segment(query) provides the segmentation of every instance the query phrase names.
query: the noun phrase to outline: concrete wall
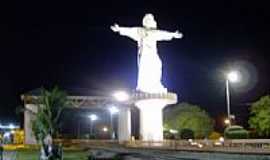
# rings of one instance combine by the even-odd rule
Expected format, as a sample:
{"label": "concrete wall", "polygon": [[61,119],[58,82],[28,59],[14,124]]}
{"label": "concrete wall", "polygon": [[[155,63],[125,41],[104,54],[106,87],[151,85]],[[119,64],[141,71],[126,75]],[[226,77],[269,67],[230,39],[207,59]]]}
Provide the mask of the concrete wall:
{"label": "concrete wall", "polygon": [[25,107],[26,110],[24,112],[24,126],[25,138],[24,143],[27,144],[35,144],[37,143],[35,139],[34,135],[32,131],[31,121],[34,120],[35,116],[34,112],[35,114],[37,111],[37,106],[33,104],[26,104]]}
{"label": "concrete wall", "polygon": [[[118,125],[118,137],[119,141],[126,141],[130,140],[131,136],[131,114],[130,109],[125,107],[121,107],[119,112]],[[35,139],[35,137],[32,131],[32,127],[31,124],[35,117],[35,113],[37,113],[37,106],[34,104],[26,104],[25,106],[26,110],[24,112],[24,125],[25,139],[24,143],[27,144],[35,144],[37,143]]]}

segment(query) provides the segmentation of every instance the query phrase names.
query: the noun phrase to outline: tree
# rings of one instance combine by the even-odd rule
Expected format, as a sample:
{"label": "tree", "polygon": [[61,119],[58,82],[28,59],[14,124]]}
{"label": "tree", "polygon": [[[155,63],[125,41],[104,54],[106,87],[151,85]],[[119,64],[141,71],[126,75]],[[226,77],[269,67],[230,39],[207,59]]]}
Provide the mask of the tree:
{"label": "tree", "polygon": [[203,110],[198,106],[186,103],[181,103],[175,106],[166,108],[164,112],[164,121],[166,126],[170,129],[177,129],[180,134],[183,129],[189,129],[193,131],[195,138],[200,138],[207,137],[213,130],[213,121],[209,116],[207,112]]}
{"label": "tree", "polygon": [[258,101],[254,102],[251,106],[250,113],[250,117],[248,122],[251,128],[255,129],[259,136],[269,136],[270,134],[270,97],[268,94],[267,96],[261,97]]}
{"label": "tree", "polygon": [[[42,150],[44,151],[47,144],[48,137],[51,137],[53,144],[53,138],[55,138],[58,134],[59,126],[60,122],[59,121],[62,113],[65,108],[69,106],[69,102],[67,98],[67,94],[63,91],[58,88],[59,87],[54,87],[51,91],[44,89],[41,90],[41,94],[37,99],[37,105],[38,109],[37,112],[36,117],[32,122],[32,129],[36,139],[41,145],[42,147],[41,151]],[[44,157],[45,156],[41,154],[41,156],[43,156]]]}

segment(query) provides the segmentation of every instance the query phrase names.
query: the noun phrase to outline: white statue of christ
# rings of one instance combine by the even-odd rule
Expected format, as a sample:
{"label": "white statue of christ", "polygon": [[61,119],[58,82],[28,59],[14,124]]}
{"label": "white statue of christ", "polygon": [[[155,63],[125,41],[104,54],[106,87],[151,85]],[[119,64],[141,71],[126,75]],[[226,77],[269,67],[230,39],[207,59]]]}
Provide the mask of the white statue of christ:
{"label": "white statue of christ", "polygon": [[170,32],[162,30],[157,30],[157,24],[152,14],[146,14],[143,19],[143,27],[121,27],[117,24],[116,24],[110,28],[115,32],[119,32],[121,35],[126,36],[136,41],[138,45],[138,73],[137,90],[142,92],[153,93],[166,93],[167,89],[163,86],[161,81],[162,75],[162,63],[158,55],[157,48],[157,41],[167,40],[171,40],[174,38],[181,38],[183,37],[182,33],[177,32]]}

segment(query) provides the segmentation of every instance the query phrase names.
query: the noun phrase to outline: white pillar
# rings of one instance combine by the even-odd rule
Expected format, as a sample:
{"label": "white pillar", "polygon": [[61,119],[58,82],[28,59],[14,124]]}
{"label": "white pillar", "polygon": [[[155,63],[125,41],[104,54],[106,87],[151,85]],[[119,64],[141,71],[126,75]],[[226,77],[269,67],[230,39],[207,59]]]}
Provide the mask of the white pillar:
{"label": "white pillar", "polygon": [[141,140],[146,141],[162,141],[163,139],[163,118],[162,111],[165,106],[166,106],[166,102],[164,100],[160,99],[152,99],[148,100],[142,100],[136,103],[136,106],[139,108],[140,112],[140,132]]}
{"label": "white pillar", "polygon": [[32,124],[31,126],[33,119],[34,121],[35,115],[33,114],[37,112],[37,106],[33,104],[27,104],[25,105],[24,118],[24,130],[25,138],[24,143],[27,144],[35,144],[37,143],[34,135],[32,131]]}
{"label": "white pillar", "polygon": [[121,141],[129,141],[131,136],[131,115],[130,110],[129,108],[121,107],[119,112],[118,125],[118,140]]}

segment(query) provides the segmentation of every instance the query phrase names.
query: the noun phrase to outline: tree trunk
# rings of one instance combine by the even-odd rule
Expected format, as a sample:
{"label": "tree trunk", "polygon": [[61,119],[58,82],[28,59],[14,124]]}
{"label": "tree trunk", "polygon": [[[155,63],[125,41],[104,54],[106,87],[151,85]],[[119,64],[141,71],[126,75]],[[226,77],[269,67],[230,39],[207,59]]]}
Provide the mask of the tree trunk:
{"label": "tree trunk", "polygon": [[52,137],[49,133],[42,141],[40,153],[40,160],[49,160],[52,156],[53,155],[52,150],[52,145],[53,147],[52,141],[53,143]]}
{"label": "tree trunk", "polygon": [[46,154],[44,145],[42,145],[40,151],[40,155],[39,159],[42,160],[48,160],[48,158]]}

